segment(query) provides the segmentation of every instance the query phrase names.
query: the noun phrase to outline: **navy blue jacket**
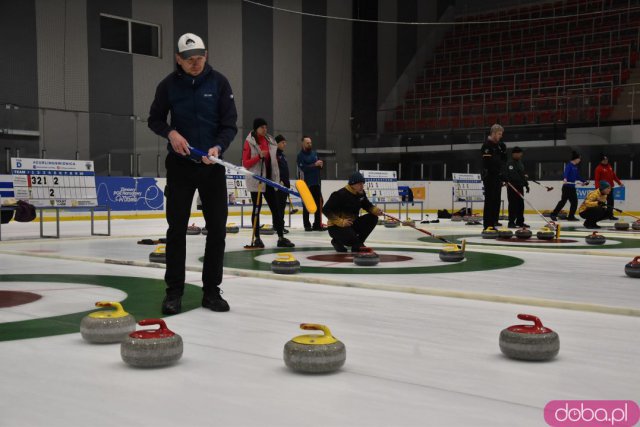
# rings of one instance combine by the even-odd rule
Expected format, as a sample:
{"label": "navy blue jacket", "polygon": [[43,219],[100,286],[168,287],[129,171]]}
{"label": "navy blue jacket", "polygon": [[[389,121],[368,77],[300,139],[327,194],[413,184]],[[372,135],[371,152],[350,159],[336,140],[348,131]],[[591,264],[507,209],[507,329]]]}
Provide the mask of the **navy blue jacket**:
{"label": "navy blue jacket", "polygon": [[[222,74],[212,69],[207,63],[202,73],[195,77],[186,74],[180,67],[160,82],[157,87],[154,100],[151,106],[148,122],[149,128],[159,135],[168,139],[168,135],[173,128],[184,137],[189,144],[206,152],[212,147],[219,146],[221,153],[226,150],[237,133],[237,113],[233,95],[229,82]],[[171,123],[167,124],[167,115],[171,112]],[[172,145],[168,143],[168,150],[173,152]]]}
{"label": "navy blue jacket", "polygon": [[317,154],[314,150],[307,151],[301,150],[297,157],[297,165],[301,173],[302,178],[308,186],[315,185],[320,185],[320,171],[318,167],[314,165],[318,158]]}
{"label": "navy blue jacket", "polygon": [[278,149],[276,153],[277,153],[277,159],[279,167],[280,176],[280,180],[284,186],[289,188],[290,186],[289,169],[288,162],[284,153],[282,150]]}

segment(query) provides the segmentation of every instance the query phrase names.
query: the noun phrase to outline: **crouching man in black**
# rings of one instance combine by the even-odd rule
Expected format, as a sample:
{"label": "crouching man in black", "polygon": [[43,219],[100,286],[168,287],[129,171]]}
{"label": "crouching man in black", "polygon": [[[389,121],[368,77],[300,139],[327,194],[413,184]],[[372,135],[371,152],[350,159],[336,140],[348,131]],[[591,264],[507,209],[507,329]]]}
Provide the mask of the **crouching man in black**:
{"label": "crouching man in black", "polygon": [[[382,211],[368,200],[364,191],[364,185],[365,179],[361,173],[355,172],[350,178],[347,186],[331,194],[322,211],[328,219],[328,231],[332,239],[331,243],[337,252],[347,252],[346,246],[350,246],[352,252],[358,252],[378,222],[378,216],[382,215]],[[366,210],[367,214],[359,216],[361,209]]]}

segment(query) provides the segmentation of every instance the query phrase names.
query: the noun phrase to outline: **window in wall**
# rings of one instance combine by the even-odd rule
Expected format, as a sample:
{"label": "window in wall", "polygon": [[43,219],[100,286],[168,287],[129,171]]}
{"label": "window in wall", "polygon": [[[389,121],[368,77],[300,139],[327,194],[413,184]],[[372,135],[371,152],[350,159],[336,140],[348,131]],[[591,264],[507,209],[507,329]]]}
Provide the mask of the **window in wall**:
{"label": "window in wall", "polygon": [[100,19],[100,26],[101,48],[107,50],[151,56],[160,57],[160,48],[159,44],[160,36],[160,27],[156,25],[119,17],[101,14]]}

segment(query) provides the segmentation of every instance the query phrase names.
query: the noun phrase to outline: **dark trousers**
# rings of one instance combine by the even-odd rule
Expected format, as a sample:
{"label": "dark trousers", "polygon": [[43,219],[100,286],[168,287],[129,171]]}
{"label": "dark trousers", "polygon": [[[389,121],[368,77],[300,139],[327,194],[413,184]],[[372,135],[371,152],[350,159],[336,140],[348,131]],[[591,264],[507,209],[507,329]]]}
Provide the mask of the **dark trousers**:
{"label": "dark trousers", "polygon": [[168,225],[166,237],[166,266],[165,279],[168,295],[182,295],[185,281],[186,237],[194,194],[197,188],[202,204],[202,210],[208,232],[206,241],[202,274],[204,296],[219,293],[218,287],[222,281],[224,251],[225,251],[226,224],[228,212],[225,167],[218,165],[207,165],[180,158],[174,154],[168,154],[165,163],[167,172],[165,192],[166,202],[166,217]]}
{"label": "dark trousers", "polygon": [[577,209],[578,202],[576,189],[574,185],[562,185],[562,194],[561,199],[558,203],[554,209],[552,213],[556,217],[560,211],[565,205],[568,200],[570,203],[570,208],[568,218],[575,218],[575,213]]}
{"label": "dark trousers", "polygon": [[612,186],[612,190],[607,196],[607,203],[606,218],[610,218],[614,216],[614,201],[613,188]]}
{"label": "dark trousers", "polygon": [[491,227],[495,227],[498,222],[500,209],[501,194],[502,184],[501,180],[496,177],[487,176],[483,179],[484,191],[485,201],[484,199],[483,220],[483,228]]}
{"label": "dark trousers", "polygon": [[[314,217],[313,228],[318,230],[322,224],[321,212],[322,206],[322,198],[321,189],[320,185],[310,185],[309,188],[317,207]],[[305,228],[312,228],[309,218],[309,214],[303,202],[303,223]]]}
{"label": "dark trousers", "polygon": [[262,205],[262,201],[266,200],[272,215],[272,220],[274,229],[279,237],[283,237],[284,221],[284,214],[281,208],[280,191],[278,191],[272,187],[267,186],[258,199],[258,192],[251,192],[251,196],[253,204],[251,223],[255,228],[255,237],[260,238],[260,213]]}
{"label": "dark trousers", "polygon": [[289,197],[288,193],[280,191],[276,192],[276,193],[278,197],[279,208],[283,224],[283,228],[284,227],[285,221],[284,222],[286,208],[288,201],[288,197]]}
{"label": "dark trousers", "polygon": [[508,205],[508,218],[509,224],[522,225],[524,222],[524,201],[521,196],[523,193],[523,187],[518,185],[514,185],[512,184],[519,193],[519,194],[515,191],[509,186],[507,187]]}
{"label": "dark trousers", "polygon": [[363,245],[370,234],[378,223],[378,216],[371,214],[366,214],[357,218],[350,227],[346,227],[330,226],[328,229],[329,235],[338,242],[345,246],[348,246],[352,247],[352,251],[356,251]]}
{"label": "dark trousers", "polygon": [[606,210],[601,207],[595,207],[591,208],[586,208],[580,215],[585,221],[586,226],[592,225],[596,225],[597,222],[603,219],[608,218],[608,214]]}

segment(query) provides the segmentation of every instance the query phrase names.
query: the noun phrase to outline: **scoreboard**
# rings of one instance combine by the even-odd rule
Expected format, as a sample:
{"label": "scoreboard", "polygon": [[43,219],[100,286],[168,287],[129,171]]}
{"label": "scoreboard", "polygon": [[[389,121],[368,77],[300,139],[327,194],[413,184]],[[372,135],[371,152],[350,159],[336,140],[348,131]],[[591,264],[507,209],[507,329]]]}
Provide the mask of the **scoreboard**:
{"label": "scoreboard", "polygon": [[228,205],[252,205],[251,195],[247,188],[246,181],[246,176],[243,174],[239,174],[235,171],[228,168],[226,170],[226,177],[228,201]]}
{"label": "scoreboard", "polygon": [[97,206],[97,196],[95,184],[95,171],[93,161],[73,160],[12,158],[11,162],[15,197],[38,207],[88,207]]}
{"label": "scoreboard", "polygon": [[399,202],[400,200],[396,171],[362,170],[360,171],[365,178],[364,191],[372,203],[381,202]]}

